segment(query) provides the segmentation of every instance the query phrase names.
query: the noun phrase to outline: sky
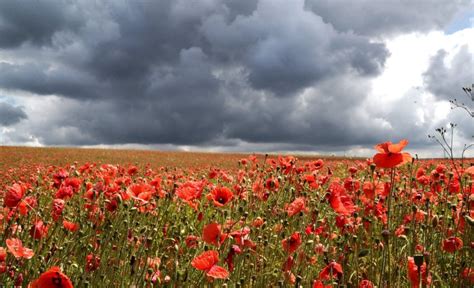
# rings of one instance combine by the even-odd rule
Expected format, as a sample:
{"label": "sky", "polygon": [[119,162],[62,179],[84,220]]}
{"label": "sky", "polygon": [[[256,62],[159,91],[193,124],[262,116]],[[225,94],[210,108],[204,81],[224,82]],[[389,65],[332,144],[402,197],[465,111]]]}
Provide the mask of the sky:
{"label": "sky", "polygon": [[456,123],[454,142],[456,152],[460,153],[464,144],[473,143],[474,119],[461,109],[451,109],[449,99],[457,99],[472,107],[474,103],[460,89],[474,83],[474,3],[470,0],[290,0],[247,0],[53,1],[0,1],[0,145],[103,147],[198,151],[318,153],[331,155],[370,156],[374,153],[373,146],[379,142],[409,139],[408,151],[424,157],[443,157],[442,148],[427,136],[436,134],[435,129]]}

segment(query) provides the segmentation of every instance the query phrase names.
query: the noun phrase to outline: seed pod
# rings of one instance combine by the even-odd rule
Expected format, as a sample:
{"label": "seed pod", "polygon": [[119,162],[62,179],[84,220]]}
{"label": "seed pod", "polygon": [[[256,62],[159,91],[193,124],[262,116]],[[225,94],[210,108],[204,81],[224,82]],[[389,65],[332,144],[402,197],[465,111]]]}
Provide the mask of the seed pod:
{"label": "seed pod", "polygon": [[383,230],[381,234],[384,240],[387,241],[388,241],[388,239],[390,235],[390,231],[386,229],[384,230]]}
{"label": "seed pod", "polygon": [[420,268],[423,264],[424,259],[422,258],[424,258],[423,254],[417,254],[415,255],[414,256],[414,260],[415,264],[418,268],[419,270]]}
{"label": "seed pod", "polygon": [[435,216],[432,218],[432,224],[433,228],[436,228],[438,226],[439,220],[439,219],[437,215],[433,215]]}
{"label": "seed pod", "polygon": [[358,253],[358,257],[361,258],[365,257],[366,256],[369,254],[369,250],[367,249],[363,249]]}

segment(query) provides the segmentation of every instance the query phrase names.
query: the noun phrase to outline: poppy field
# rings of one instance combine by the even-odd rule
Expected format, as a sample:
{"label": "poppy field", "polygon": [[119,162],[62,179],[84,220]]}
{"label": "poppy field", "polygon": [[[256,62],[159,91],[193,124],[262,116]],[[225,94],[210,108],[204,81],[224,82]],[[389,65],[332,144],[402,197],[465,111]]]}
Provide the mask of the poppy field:
{"label": "poppy field", "polygon": [[409,141],[403,140],[398,143],[385,142],[375,145],[373,157],[367,159],[319,158],[294,156],[105,150],[0,147],[0,286],[13,287],[338,287],[474,287],[474,159],[431,159],[421,160],[403,151]]}

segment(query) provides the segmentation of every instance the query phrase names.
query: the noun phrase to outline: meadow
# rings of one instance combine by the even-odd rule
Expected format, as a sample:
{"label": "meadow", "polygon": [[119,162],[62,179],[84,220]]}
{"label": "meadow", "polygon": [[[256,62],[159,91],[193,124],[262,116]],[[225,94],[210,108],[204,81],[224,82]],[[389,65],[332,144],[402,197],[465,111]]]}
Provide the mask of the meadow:
{"label": "meadow", "polygon": [[381,143],[375,146],[374,157],[353,159],[292,156],[198,153],[92,149],[0,147],[0,282],[3,286],[58,287],[306,287],[474,287],[474,159],[457,160],[441,159],[418,160],[403,152],[406,142],[396,143]]}

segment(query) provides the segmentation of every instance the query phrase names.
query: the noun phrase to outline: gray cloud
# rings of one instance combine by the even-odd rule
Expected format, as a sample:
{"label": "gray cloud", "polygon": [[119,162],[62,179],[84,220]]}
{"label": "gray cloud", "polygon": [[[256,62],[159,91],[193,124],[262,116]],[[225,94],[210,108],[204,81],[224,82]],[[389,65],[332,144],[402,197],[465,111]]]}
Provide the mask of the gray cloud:
{"label": "gray cloud", "polygon": [[356,1],[346,0],[305,0],[306,7],[318,15],[322,16],[325,22],[329,23],[337,29],[341,31],[352,31],[360,35],[383,36],[415,31],[429,31],[435,29],[442,29],[452,21],[452,17],[462,9],[468,10],[474,8],[471,0],[450,0],[412,1],[408,0],[394,1],[383,1],[361,0]]}
{"label": "gray cloud", "polygon": [[20,0],[18,1],[0,1],[0,48],[12,48],[20,45],[26,42],[30,42],[35,45],[39,46],[52,44],[54,34],[59,31],[74,30],[80,26],[81,20],[76,15],[78,9],[69,1],[32,1]]}
{"label": "gray cloud", "polygon": [[474,83],[474,73],[472,63],[472,59],[473,55],[469,52],[469,47],[466,45],[459,49],[458,53],[454,56],[451,62],[448,66],[447,59],[448,53],[443,50],[439,50],[437,54],[431,59],[428,69],[423,75],[425,84],[430,92],[440,99],[451,100],[456,98],[462,101],[471,99],[466,98],[461,89],[463,87],[470,86],[470,84]]}
{"label": "gray cloud", "polygon": [[16,107],[4,102],[0,102],[0,126],[9,126],[17,123],[24,119],[27,119],[27,116],[22,107]]}
{"label": "gray cloud", "polygon": [[[163,144],[213,146],[260,145],[270,142],[272,147],[298,147],[305,150],[314,147],[329,150],[339,147],[370,144],[387,139],[387,135],[396,137],[405,137],[396,126],[416,118],[416,112],[397,122],[397,111],[388,111],[388,117],[375,110],[368,114],[363,104],[370,90],[370,81],[382,72],[389,53],[384,44],[371,36],[402,31],[428,29],[442,24],[437,14],[425,16],[398,30],[395,25],[409,20],[393,16],[391,23],[377,26],[378,31],[360,24],[350,33],[345,25],[332,20],[332,6],[343,2],[320,2],[330,8],[325,10],[308,1],[298,0],[287,1],[265,0],[208,0],[204,1],[166,0],[151,2],[64,2],[60,5],[54,2],[35,2],[34,8],[25,8],[26,2],[1,2],[0,7],[0,53],[8,55],[9,61],[0,62],[0,88],[13,91],[25,91],[35,95],[27,102],[39,104],[36,97],[43,97],[45,102],[38,120],[18,123],[20,136],[9,134],[13,141],[36,139],[45,145],[146,144]],[[389,4],[395,14],[407,7],[403,4]],[[378,21],[378,13],[365,15],[367,22]],[[389,13],[376,3],[374,11]],[[445,13],[462,6],[450,4]],[[362,18],[350,20],[362,24]]]}
{"label": "gray cloud", "polygon": [[[456,99],[459,103],[463,103],[470,111],[474,110],[474,102],[462,91],[462,87],[470,87],[474,81],[474,73],[472,63],[473,56],[470,52],[467,45],[459,48],[458,52],[452,57],[451,61],[448,60],[448,53],[443,50],[439,50],[437,54],[432,57],[428,68],[424,75],[424,81],[427,88],[438,100],[452,100]],[[458,124],[457,129],[460,135],[467,139],[471,138],[474,133],[474,119],[468,115],[468,113],[460,108],[452,110],[449,116],[449,121]],[[443,126],[447,123],[439,123],[439,126]]]}

